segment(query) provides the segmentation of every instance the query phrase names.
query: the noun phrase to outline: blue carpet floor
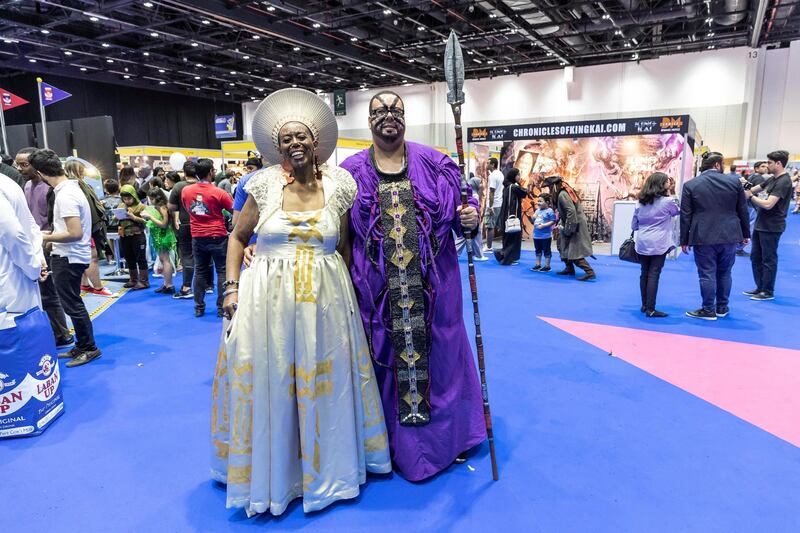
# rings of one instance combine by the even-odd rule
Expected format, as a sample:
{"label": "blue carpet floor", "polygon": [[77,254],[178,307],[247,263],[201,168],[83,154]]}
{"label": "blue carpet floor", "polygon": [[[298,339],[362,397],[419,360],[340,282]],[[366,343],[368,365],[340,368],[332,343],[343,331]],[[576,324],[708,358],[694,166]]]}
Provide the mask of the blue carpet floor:
{"label": "blue carpet floor", "polygon": [[[312,529],[324,531],[404,531],[781,532],[800,531],[800,449],[537,318],[542,316],[781,347],[800,350],[800,334],[796,329],[800,291],[800,217],[792,217],[783,241],[776,301],[751,302],[739,293],[752,287],[748,260],[736,261],[730,318],[712,323],[690,320],[682,312],[699,306],[698,283],[691,256],[668,262],[662,278],[659,308],[671,314],[666,320],[648,320],[638,312],[638,267],[601,256],[595,263],[599,280],[586,284],[528,271],[534,257],[526,251],[519,266],[501,267],[492,261],[477,265],[487,360],[501,480],[492,482],[486,445],[464,465],[455,466],[426,483],[409,483],[397,475],[371,479],[358,498],[306,516],[296,501],[283,516],[247,519],[243,512],[225,509],[225,488],[209,480],[209,417],[211,383],[221,325],[216,317],[193,318],[192,301],[178,301],[141,291],[127,294],[94,322],[103,358],[85,367],[63,370],[64,415],[39,438],[0,441],[0,532],[208,532]],[[469,302],[465,284],[465,317]]]}

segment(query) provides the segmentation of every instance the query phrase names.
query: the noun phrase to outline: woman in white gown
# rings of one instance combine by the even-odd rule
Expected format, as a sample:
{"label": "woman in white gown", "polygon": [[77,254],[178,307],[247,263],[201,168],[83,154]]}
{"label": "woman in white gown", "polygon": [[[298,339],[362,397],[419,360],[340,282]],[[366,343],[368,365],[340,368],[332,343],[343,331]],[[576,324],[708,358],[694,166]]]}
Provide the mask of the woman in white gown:
{"label": "woman in white gown", "polygon": [[[317,163],[328,159],[335,148],[338,132],[332,110],[313,93],[295,88],[274,92],[260,105],[254,117],[253,136],[259,150],[270,161],[284,161],[254,174],[245,188],[250,195],[228,243],[224,309],[233,320],[226,322],[214,380],[212,416],[213,478],[227,484],[227,506],[243,508],[250,514],[266,512],[281,514],[292,500],[302,496],[305,512],[320,510],[336,500],[356,497],[369,472],[388,473],[391,469],[385,422],[365,336],[345,258],[349,258],[348,215],[357,187],[347,170]],[[251,266],[241,272],[244,249],[254,232],[258,234],[257,254]]]}

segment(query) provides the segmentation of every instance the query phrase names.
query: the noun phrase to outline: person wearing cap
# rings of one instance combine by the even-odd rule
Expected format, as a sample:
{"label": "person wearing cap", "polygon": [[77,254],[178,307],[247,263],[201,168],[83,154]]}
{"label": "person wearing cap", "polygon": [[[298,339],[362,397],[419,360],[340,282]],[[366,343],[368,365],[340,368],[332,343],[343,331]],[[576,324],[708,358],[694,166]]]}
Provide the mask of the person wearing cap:
{"label": "person wearing cap", "polygon": [[[335,150],[338,130],[333,112],[322,99],[303,89],[283,89],[268,96],[254,112],[253,140],[267,160],[283,162],[258,171],[246,185],[248,197],[228,242],[224,308],[227,319],[213,386],[212,411],[213,477],[227,485],[227,507],[243,507],[248,514],[268,512],[279,516],[292,499],[302,497],[304,512],[317,511],[337,500],[357,497],[368,472],[387,473],[391,468],[384,417],[364,329],[356,309],[356,299],[346,263],[349,257],[348,218],[357,187],[350,173],[325,163]],[[244,250],[254,232],[258,233],[258,245],[251,266],[242,271]]]}
{"label": "person wearing cap", "polygon": [[454,236],[475,228],[478,222],[477,201],[468,185],[469,207],[461,208],[461,173],[450,157],[430,147],[405,140],[405,110],[403,101],[397,94],[383,90],[370,99],[368,123],[373,136],[373,146],[345,160],[342,166],[352,174],[359,188],[350,218],[353,253],[351,272],[360,306],[361,317],[368,334],[376,375],[380,386],[394,463],[405,478],[414,481],[429,478],[456,462],[466,462],[466,452],[487,439],[480,385],[463,317],[462,288]]}
{"label": "person wearing cap", "polygon": [[580,204],[579,198],[573,188],[563,180],[562,176],[551,176],[546,178],[544,182],[550,189],[551,196],[559,214],[558,250],[562,260],[567,266],[556,275],[575,275],[575,265],[584,270],[584,274],[576,279],[580,281],[587,281],[596,279],[596,275],[586,258],[593,254],[592,243],[588,227],[588,222]]}

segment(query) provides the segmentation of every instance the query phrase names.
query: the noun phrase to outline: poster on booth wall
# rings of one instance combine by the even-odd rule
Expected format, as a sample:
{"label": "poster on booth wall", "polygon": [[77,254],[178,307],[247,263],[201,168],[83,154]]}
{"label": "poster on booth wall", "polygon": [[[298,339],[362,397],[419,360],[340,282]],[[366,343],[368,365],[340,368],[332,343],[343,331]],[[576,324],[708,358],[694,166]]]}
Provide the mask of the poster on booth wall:
{"label": "poster on booth wall", "polygon": [[[581,198],[582,206],[589,222],[592,235],[595,240],[607,241],[610,237],[613,220],[614,202],[620,200],[635,200],[648,176],[654,172],[663,172],[680,184],[684,161],[685,137],[679,133],[660,133],[662,134],[513,141],[504,143],[500,164],[504,170],[516,167],[520,170],[520,183],[527,188],[533,197],[548,191],[542,186],[545,176],[560,175],[576,189]],[[526,198],[523,202],[525,230],[529,234],[530,224],[527,218],[535,210],[533,198]]]}
{"label": "poster on booth wall", "polygon": [[0,439],[5,438],[34,436],[42,433],[64,410],[61,392],[61,379],[55,344],[47,315],[37,308],[16,318],[16,327],[0,330]]}
{"label": "poster on booth wall", "polygon": [[215,115],[215,137],[218,139],[236,138],[237,135],[236,130],[235,114],[230,115]]}

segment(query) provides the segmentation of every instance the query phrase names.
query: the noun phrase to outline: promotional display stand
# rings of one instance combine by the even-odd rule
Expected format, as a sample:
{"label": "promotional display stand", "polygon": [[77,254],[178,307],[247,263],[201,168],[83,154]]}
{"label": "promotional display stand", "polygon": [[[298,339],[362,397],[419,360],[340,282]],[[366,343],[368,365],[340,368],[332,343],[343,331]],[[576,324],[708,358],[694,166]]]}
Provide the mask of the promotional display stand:
{"label": "promotional display stand", "polygon": [[[513,167],[519,170],[521,183],[534,197],[543,192],[543,181],[546,176],[560,175],[577,191],[594,241],[610,241],[614,226],[614,204],[621,201],[635,201],[641,188],[649,175],[655,172],[664,172],[675,181],[676,191],[680,191],[682,183],[693,176],[695,167],[694,147],[700,143],[693,119],[686,115],[597,120],[546,124],[523,124],[468,128],[468,141],[477,157],[474,167],[486,186],[488,153],[500,147],[500,167],[504,172]],[[526,216],[535,209],[530,198],[523,201]],[[530,234],[530,222],[523,216],[526,234]]]}

